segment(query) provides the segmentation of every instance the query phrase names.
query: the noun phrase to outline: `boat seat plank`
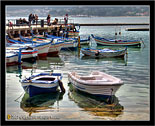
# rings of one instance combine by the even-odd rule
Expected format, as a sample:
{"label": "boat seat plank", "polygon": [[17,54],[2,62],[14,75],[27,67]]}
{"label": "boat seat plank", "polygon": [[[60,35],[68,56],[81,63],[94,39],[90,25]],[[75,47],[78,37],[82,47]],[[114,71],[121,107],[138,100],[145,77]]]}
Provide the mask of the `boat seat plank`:
{"label": "boat seat plank", "polygon": [[80,77],[81,80],[96,80],[96,78],[95,77],[85,76],[84,77]]}

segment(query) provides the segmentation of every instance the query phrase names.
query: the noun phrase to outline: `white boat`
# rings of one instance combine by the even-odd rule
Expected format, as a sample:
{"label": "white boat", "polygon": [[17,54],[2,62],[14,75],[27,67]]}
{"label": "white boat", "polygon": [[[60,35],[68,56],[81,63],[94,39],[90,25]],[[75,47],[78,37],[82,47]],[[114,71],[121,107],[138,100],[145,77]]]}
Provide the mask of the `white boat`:
{"label": "white boat", "polygon": [[119,50],[105,49],[100,49],[86,48],[82,48],[81,51],[85,56],[96,57],[102,58],[103,57],[124,57],[124,56],[127,52],[127,48],[123,49],[124,50]]}
{"label": "white boat", "polygon": [[62,46],[61,50],[76,50],[78,45],[78,42],[74,40],[67,40],[69,41],[65,40],[64,43],[63,48]]}
{"label": "white boat", "polygon": [[[29,48],[31,47],[26,47],[26,48],[21,50],[21,59],[27,59],[36,58],[38,54],[38,50],[37,49]],[[6,53],[10,52],[15,53],[19,53],[19,47],[6,47]]]}
{"label": "white boat", "polygon": [[6,53],[6,57],[5,55],[6,59],[6,65],[9,66],[18,64],[18,53]]}
{"label": "white boat", "polygon": [[41,57],[46,57],[48,53],[48,51],[51,45],[51,42],[41,43],[25,43],[20,41],[9,39],[8,40],[9,43],[13,43],[15,44],[10,44],[9,47],[14,47],[12,46],[17,47],[22,47],[23,48],[29,46],[30,47],[38,50],[38,56]]}
{"label": "white boat", "polygon": [[68,78],[70,83],[71,82],[74,88],[79,90],[93,95],[102,96],[111,96],[115,95],[116,91],[121,87],[122,84],[123,86],[123,81],[120,79],[115,77],[102,72],[96,71],[92,72],[89,76],[81,76],[76,73],[77,72],[72,72],[68,73]]}
{"label": "white boat", "polygon": [[61,49],[64,45],[64,42],[62,41],[58,42],[60,41],[53,41],[51,44],[50,49],[49,47],[48,55],[57,56],[59,53]]}

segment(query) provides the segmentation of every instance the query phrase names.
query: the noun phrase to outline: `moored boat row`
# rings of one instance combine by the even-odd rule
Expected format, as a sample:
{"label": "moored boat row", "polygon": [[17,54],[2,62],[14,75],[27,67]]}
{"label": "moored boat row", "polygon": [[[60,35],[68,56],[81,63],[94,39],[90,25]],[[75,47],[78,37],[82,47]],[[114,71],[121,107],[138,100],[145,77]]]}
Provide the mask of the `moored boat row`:
{"label": "moored boat row", "polygon": [[[91,40],[89,36],[88,39],[73,38],[69,38],[45,34],[45,36],[42,36],[32,35],[32,37],[24,37],[20,35],[20,39],[21,41],[14,40],[9,38],[7,38],[8,43],[10,43],[6,49],[7,49],[8,53],[12,53],[15,55],[10,55],[10,61],[12,61],[12,63],[18,63],[19,58],[19,54],[18,49],[23,48],[24,48],[21,52],[21,59],[38,56],[41,57],[45,57],[48,55],[58,55],[61,49],[74,50],[76,50],[79,46],[80,48],[79,44],[90,44],[86,42]],[[85,76],[81,76],[79,75],[75,72],[69,72],[68,75],[68,79],[72,84],[75,89],[85,92],[92,95],[102,96],[109,97],[114,96],[118,89],[123,85],[123,81],[120,79],[105,73],[104,72],[94,71],[89,75]],[[62,74],[60,73],[41,73],[39,74],[30,76],[29,78],[26,78],[21,81],[23,87],[25,91],[29,93],[30,97],[40,94],[52,92],[56,92],[59,85],[62,90],[63,90],[63,86],[61,81],[62,79]],[[117,49],[117,50],[106,48],[102,49],[86,48],[82,48],[81,51],[85,56],[101,58],[112,57],[124,57],[125,54],[127,54],[127,47],[124,49]],[[141,47],[141,41],[137,40],[115,40],[107,39],[91,35],[94,40],[96,41],[97,45],[116,46],[136,46]],[[8,64],[11,64],[8,60],[7,61]],[[14,57],[14,61],[13,59],[12,57]]]}

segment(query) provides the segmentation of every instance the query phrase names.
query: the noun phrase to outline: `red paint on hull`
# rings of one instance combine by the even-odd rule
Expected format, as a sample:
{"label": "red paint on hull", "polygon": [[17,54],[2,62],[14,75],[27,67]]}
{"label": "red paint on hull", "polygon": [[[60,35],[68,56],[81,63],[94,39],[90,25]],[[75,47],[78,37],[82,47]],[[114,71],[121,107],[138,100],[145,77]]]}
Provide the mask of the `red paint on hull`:
{"label": "red paint on hull", "polygon": [[47,53],[41,53],[43,54],[38,54],[39,57],[46,57],[47,55]]}
{"label": "red paint on hull", "polygon": [[53,52],[48,52],[48,56],[57,56],[59,52],[60,51],[57,51]]}
{"label": "red paint on hull", "polygon": [[22,63],[15,62],[11,62],[6,64],[8,66],[19,65],[23,63],[21,62]]}
{"label": "red paint on hull", "polygon": [[31,54],[38,53],[38,51],[33,51],[35,52],[22,52],[22,54]]}

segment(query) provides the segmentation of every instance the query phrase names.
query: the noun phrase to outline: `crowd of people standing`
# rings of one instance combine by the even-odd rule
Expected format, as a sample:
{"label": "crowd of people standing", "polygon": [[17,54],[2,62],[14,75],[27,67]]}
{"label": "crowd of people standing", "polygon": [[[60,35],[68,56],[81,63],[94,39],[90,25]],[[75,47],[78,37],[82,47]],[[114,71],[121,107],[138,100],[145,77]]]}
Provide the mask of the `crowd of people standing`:
{"label": "crowd of people standing", "polygon": [[38,15],[36,14],[32,14],[32,12],[29,16],[28,21],[29,19],[29,26],[32,24],[30,23],[35,24],[35,22],[37,26],[38,20]]}
{"label": "crowd of people standing", "polygon": [[[21,19],[20,17],[18,24],[28,24],[30,27],[32,23],[34,26],[34,24],[38,25],[38,19],[39,21],[38,16],[37,14],[33,14],[31,13],[28,17],[28,22],[25,18]],[[51,16],[49,13],[46,19],[47,21],[47,25],[50,26],[51,24],[56,25],[58,23],[58,19],[56,18],[54,19],[52,23],[51,22]],[[64,24],[67,25],[68,23],[68,15],[67,13],[64,17]]]}

